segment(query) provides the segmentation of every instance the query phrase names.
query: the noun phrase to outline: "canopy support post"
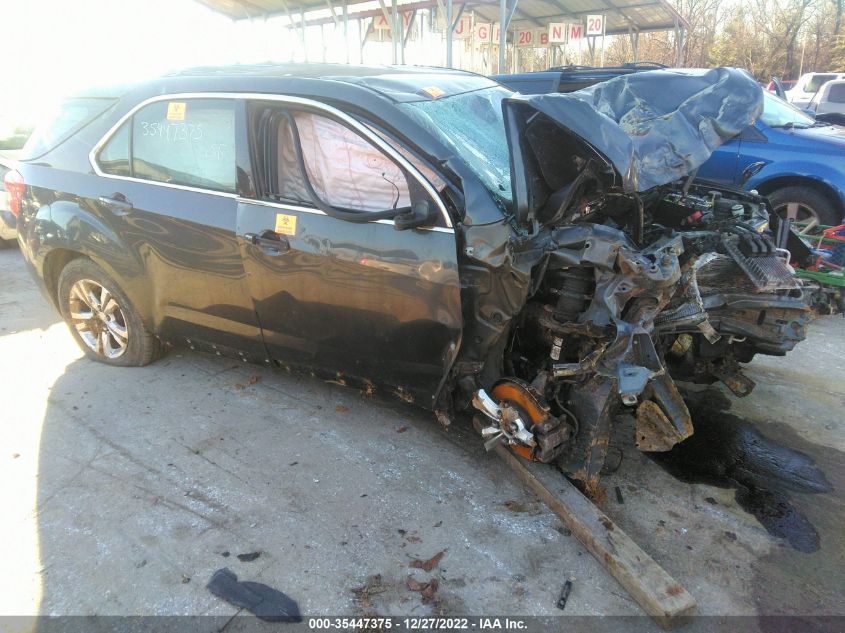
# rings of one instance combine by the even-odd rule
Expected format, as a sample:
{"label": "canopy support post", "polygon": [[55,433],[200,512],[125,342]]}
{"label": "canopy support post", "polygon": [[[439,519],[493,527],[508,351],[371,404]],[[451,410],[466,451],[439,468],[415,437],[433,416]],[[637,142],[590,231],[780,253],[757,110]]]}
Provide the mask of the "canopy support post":
{"label": "canopy support post", "polygon": [[344,38],[345,46],[345,59],[347,64],[351,63],[350,62],[349,37],[348,39],[349,29],[349,20],[348,11],[347,0],[343,0],[342,5],[343,29]]}
{"label": "canopy support post", "polygon": [[499,21],[500,27],[499,40],[498,73],[505,73],[504,67],[506,50],[505,49],[506,44],[507,18],[507,0],[500,0],[500,17]]}
{"label": "canopy support post", "polygon": [[306,39],[306,33],[305,12],[301,8],[300,13],[301,39],[303,48],[304,61],[308,62],[308,51]]}
{"label": "canopy support post", "polygon": [[639,62],[639,52],[638,48],[639,40],[639,31],[629,27],[629,36],[632,49],[632,62]]}
{"label": "canopy support post", "polygon": [[453,0],[446,0],[446,25],[447,29],[446,32],[446,66],[452,69],[453,43]]}
{"label": "canopy support post", "polygon": [[677,52],[676,67],[683,67],[684,59],[684,28],[677,19],[675,22],[675,26],[676,44]]}

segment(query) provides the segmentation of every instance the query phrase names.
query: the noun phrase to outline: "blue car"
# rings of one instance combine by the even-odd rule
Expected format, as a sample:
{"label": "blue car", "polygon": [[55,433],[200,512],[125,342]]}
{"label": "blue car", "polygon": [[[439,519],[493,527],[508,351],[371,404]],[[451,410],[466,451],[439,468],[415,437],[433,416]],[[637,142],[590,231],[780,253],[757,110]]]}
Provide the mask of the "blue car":
{"label": "blue car", "polygon": [[[729,185],[735,185],[767,195],[778,215],[800,221],[814,221],[828,225],[840,225],[845,215],[845,127],[818,121],[766,90],[764,112],[757,123],[716,149],[710,159],[699,168],[698,177]],[[655,66],[638,64],[604,69],[569,67],[540,72],[492,76],[495,80],[523,94],[540,94],[552,92],[570,92],[619,75],[651,70]]]}
{"label": "blue car", "polygon": [[841,224],[845,209],[845,127],[817,121],[770,92],[764,92],[764,112],[755,124],[730,141],[717,148],[711,157],[698,171],[699,177],[756,190],[768,196],[775,210],[781,216],[803,221],[814,220],[822,224],[835,225]]}

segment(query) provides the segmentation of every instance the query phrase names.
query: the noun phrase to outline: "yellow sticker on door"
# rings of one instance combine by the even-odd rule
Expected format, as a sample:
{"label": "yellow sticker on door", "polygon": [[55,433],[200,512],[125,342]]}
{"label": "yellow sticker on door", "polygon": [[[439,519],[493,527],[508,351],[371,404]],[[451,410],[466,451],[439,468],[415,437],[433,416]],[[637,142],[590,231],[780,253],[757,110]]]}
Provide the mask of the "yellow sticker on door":
{"label": "yellow sticker on door", "polygon": [[275,231],[276,233],[289,236],[295,236],[296,230],[297,216],[293,215],[280,214],[276,214]]}
{"label": "yellow sticker on door", "polygon": [[169,121],[184,121],[186,114],[186,102],[169,102],[168,104],[166,118]]}

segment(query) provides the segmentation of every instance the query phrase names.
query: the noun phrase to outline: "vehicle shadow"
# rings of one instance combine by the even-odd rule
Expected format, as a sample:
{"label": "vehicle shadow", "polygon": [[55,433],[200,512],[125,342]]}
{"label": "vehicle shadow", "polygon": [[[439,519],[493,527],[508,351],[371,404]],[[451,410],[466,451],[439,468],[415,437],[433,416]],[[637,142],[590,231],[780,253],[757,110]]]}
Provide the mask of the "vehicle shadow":
{"label": "vehicle shadow", "polygon": [[[388,589],[378,599],[379,613],[525,613],[524,595],[546,595],[541,608],[553,614],[560,569],[580,569],[608,594],[614,583],[589,556],[581,556],[559,530],[558,519],[527,499],[515,511],[506,502],[526,497],[517,481],[502,476],[500,464],[488,455],[470,429],[460,424],[444,433],[431,414],[386,396],[372,395],[309,377],[200,354],[174,351],[146,368],[117,369],[83,359],[70,362],[52,385],[41,428],[37,475],[37,525],[41,591],[38,613],[90,615],[203,615],[198,621],[176,620],[178,630],[219,630],[237,610],[204,589],[215,570],[228,566],[240,579],[262,582],[290,595],[307,614],[361,614],[364,610],[354,590],[378,575]],[[441,585],[434,600],[421,602],[421,594],[407,588],[407,575],[429,576],[407,566],[415,558],[426,560],[444,549],[447,553],[436,573]],[[609,606],[629,615],[638,613],[626,600],[613,597]],[[45,619],[38,630],[52,630]]]}

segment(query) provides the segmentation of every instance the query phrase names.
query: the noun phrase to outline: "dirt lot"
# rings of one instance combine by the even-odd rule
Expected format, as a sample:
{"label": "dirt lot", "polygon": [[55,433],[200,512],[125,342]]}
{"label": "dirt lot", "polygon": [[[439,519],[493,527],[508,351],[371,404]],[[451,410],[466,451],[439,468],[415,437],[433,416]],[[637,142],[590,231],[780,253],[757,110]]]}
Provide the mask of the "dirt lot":
{"label": "dirt lot", "polygon": [[[559,615],[554,605],[564,579],[575,580],[565,615],[641,615],[641,610],[546,509],[509,476],[465,425],[444,432],[428,414],[394,401],[311,379],[177,350],[144,369],[114,369],[84,360],[57,316],[34,289],[17,251],[0,251],[0,405],[1,557],[4,574],[0,614],[189,614],[234,615],[238,610],[211,595],[204,586],[215,569],[227,566],[244,579],[261,581],[291,595],[306,614],[486,614]],[[608,494],[601,507],[696,598],[706,615],[845,615],[845,419],[845,319],[830,317],[813,324],[809,340],[787,358],[758,358],[750,367],[757,390],[724,412],[722,391],[706,393],[696,411],[696,445],[657,461],[635,451],[627,428],[615,435],[622,465],[604,480]],[[409,573],[422,582],[438,577],[439,588],[428,603],[406,586]],[[431,572],[408,567],[412,559],[427,559],[442,550],[445,556]],[[772,630],[771,622],[748,619],[743,630]],[[257,552],[255,560],[241,561],[236,555]]]}

